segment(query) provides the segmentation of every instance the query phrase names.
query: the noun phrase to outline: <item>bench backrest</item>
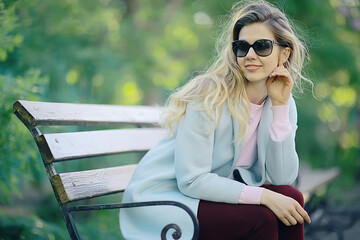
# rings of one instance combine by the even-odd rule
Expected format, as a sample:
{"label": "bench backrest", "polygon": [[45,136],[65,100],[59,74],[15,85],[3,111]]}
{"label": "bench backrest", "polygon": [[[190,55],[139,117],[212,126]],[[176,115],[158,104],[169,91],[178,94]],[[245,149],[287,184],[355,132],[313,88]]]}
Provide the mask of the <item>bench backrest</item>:
{"label": "bench backrest", "polygon": [[[165,130],[160,128],[158,124],[162,108],[146,106],[118,106],[83,104],[55,103],[36,102],[19,100],[14,103],[15,113],[30,131],[36,142],[40,152],[51,183],[58,201],[63,204],[74,201],[124,191],[136,167],[135,164],[114,167],[83,171],[57,173],[53,163],[93,157],[131,152],[147,151],[165,135]],[[41,133],[39,126],[113,126],[113,130],[101,130],[68,132],[52,133]],[[132,127],[124,129],[123,126]]]}

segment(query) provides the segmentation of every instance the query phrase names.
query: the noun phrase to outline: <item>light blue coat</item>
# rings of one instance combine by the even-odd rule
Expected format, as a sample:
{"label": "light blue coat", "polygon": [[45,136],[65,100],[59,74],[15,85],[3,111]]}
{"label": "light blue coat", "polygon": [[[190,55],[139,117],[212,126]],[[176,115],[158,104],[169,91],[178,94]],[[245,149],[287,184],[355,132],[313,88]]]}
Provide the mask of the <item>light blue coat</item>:
{"label": "light blue coat", "polygon": [[[242,150],[242,144],[233,142],[234,137],[240,130],[240,125],[231,115],[226,105],[226,103],[219,123],[215,130],[209,133],[208,128],[209,118],[205,112],[196,110],[188,106],[185,115],[179,122],[173,137],[164,139],[149,151],[140,162],[123,196],[123,202],[131,202],[161,200],[172,200],[181,202],[189,207],[197,214],[199,199],[233,204],[237,204],[242,190],[245,185],[233,179],[233,170]],[[295,103],[292,96],[289,100],[289,118],[293,130],[282,142],[273,141],[268,133],[273,119],[270,98],[266,100],[259,126],[257,140],[257,158],[253,166],[248,169],[237,167],[245,183],[252,186],[260,186],[266,181],[275,185],[290,184],[297,178],[299,161],[295,148],[295,134],[297,127],[297,115]],[[162,228],[169,223],[177,223],[183,231],[182,239],[191,239],[193,228],[192,222],[186,213],[177,207],[169,206],[161,206],[132,209],[121,209],[120,214],[120,227],[126,240],[159,239]]]}

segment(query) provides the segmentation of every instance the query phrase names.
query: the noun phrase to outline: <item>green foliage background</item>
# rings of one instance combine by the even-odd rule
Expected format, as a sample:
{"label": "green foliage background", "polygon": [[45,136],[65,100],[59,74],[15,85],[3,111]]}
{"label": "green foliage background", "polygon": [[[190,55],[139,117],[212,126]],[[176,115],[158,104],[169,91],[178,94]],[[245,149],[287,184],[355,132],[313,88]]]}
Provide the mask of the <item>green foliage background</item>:
{"label": "green foliage background", "polygon": [[[49,190],[49,184],[34,142],[31,136],[13,113],[12,103],[18,99],[65,102],[112,104],[163,104],[168,94],[206,66],[214,53],[214,45],[222,17],[230,9],[234,1],[182,0],[46,0],[0,0],[0,205],[0,239],[68,239],[67,234],[54,198]],[[297,148],[301,161],[308,162],[315,168],[337,166],[342,169],[342,174],[332,191],[351,189],[360,178],[359,145],[360,109],[359,91],[360,59],[360,1],[322,0],[272,0],[293,20],[309,47],[311,62],[306,66],[307,76],[314,81],[317,100],[312,97],[311,89],[297,98],[299,121]],[[82,231],[107,239],[119,238],[117,214],[104,212],[83,224]]]}

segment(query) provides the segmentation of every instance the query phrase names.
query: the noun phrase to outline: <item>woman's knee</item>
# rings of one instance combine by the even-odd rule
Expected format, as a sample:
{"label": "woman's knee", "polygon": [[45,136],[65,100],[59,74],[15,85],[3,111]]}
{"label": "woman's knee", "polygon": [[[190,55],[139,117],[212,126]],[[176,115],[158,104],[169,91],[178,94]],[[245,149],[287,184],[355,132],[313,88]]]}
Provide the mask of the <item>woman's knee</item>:
{"label": "woman's knee", "polygon": [[304,206],[304,201],[303,194],[296,188],[289,185],[277,185],[279,186],[272,185],[268,185],[264,187],[279,193],[292,198],[296,200],[302,206]]}
{"label": "woman's knee", "polygon": [[297,201],[302,206],[304,206],[304,199],[303,195],[297,188],[290,186],[288,186],[288,190],[290,193],[289,197],[291,197]]}
{"label": "woman's knee", "polygon": [[296,200],[302,206],[304,206],[304,201],[303,194],[296,188],[289,185],[284,185],[283,187],[284,189],[282,194],[283,194]]}

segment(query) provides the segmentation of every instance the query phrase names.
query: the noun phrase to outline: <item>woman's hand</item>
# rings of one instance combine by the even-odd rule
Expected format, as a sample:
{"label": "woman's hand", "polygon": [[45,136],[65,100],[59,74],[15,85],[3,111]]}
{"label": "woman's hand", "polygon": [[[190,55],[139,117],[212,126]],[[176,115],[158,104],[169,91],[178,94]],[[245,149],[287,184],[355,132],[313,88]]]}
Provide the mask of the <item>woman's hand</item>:
{"label": "woman's hand", "polygon": [[302,224],[305,221],[310,224],[311,220],[308,214],[301,206],[297,201],[291,198],[286,196],[267,189],[264,189],[261,199],[260,203],[265,206],[269,208],[277,217],[281,221],[287,226],[295,225],[298,223]]}
{"label": "woman's hand", "polygon": [[270,97],[273,106],[280,105],[288,105],[288,100],[290,96],[294,83],[290,74],[288,70],[281,64],[277,68],[276,67],[270,75],[266,83],[267,92],[269,97]]}

